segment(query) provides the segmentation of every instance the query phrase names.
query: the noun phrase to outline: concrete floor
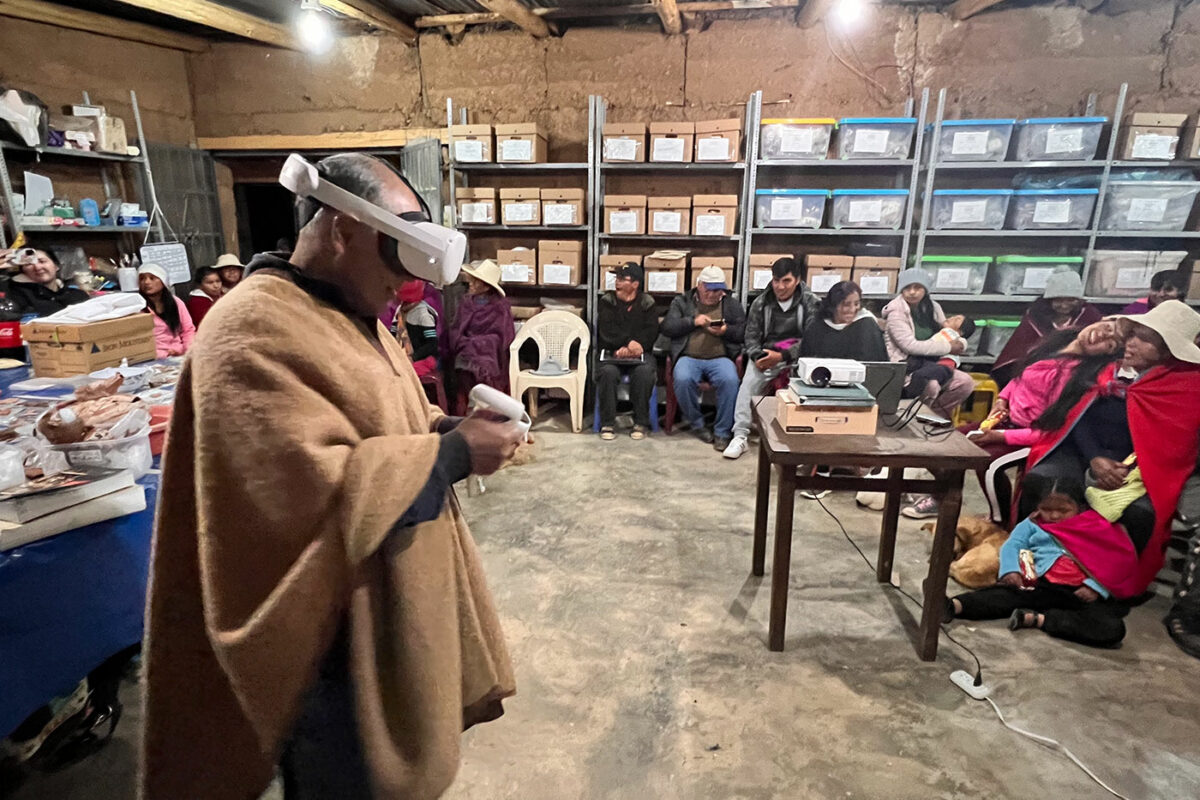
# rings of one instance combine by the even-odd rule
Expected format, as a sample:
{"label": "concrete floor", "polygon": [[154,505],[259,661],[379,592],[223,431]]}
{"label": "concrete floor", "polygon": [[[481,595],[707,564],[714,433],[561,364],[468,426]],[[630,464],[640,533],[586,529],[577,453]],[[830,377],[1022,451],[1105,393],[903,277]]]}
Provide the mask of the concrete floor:
{"label": "concrete floor", "polygon": [[[490,478],[486,494],[462,498],[502,614],[517,670],[519,690],[502,719],[465,734],[461,775],[446,797],[455,800],[859,798],[1099,798],[1108,796],[1064,757],[1004,730],[987,704],[971,700],[947,679],[970,659],[944,639],[937,663],[921,663],[912,646],[917,610],[895,592],[878,586],[866,566],[815,502],[798,499],[786,652],[770,653],[765,646],[769,580],[749,576],[754,470],[753,453],[733,463],[686,435],[604,443],[593,436],[563,433],[561,416],[540,424],[535,461]],[[1011,634],[1003,622],[954,624],[955,635],[978,653],[997,702],[1014,724],[1060,740],[1129,799],[1200,797],[1200,664],[1177,652],[1158,622],[1166,606],[1162,599],[1132,610],[1125,646],[1115,651],[1088,650],[1029,631]],[[32,778],[13,798],[131,799],[139,716],[134,686],[119,736],[101,754],[60,774]],[[903,587],[917,594],[930,540],[912,521],[902,523],[896,562]],[[834,494],[825,501],[873,560],[880,515],[857,509],[849,495]],[[972,486],[966,509],[982,511],[982,498]]]}

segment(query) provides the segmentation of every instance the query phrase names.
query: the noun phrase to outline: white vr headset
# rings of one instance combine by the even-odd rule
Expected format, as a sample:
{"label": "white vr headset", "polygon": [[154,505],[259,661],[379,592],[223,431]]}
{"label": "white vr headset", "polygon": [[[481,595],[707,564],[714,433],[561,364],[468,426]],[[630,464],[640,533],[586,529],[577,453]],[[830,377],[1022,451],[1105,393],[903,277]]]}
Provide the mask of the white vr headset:
{"label": "white vr headset", "polygon": [[466,253],[467,239],[461,232],[428,221],[410,222],[335,185],[320,177],[317,168],[294,152],[287,158],[279,177],[279,183],[298,196],[310,197],[385,235],[395,242],[396,254],[405,271],[438,287],[457,280]]}

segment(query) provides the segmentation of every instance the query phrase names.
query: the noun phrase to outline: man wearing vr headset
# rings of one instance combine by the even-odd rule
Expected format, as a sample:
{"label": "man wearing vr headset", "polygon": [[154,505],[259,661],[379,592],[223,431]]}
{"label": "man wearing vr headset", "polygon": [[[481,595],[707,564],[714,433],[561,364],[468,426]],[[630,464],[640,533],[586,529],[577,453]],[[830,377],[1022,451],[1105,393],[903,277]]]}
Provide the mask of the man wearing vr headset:
{"label": "man wearing vr headset", "polygon": [[[396,221],[428,218],[416,193],[392,167],[367,155],[347,154],[326,158],[317,170],[297,158],[304,175],[281,181],[298,193],[299,238],[289,260],[267,253],[252,260],[244,285],[212,308],[183,368],[164,465],[149,598],[143,798],[256,798],[280,769],[286,798],[436,798],[451,783],[457,768],[461,730],[502,715],[501,701],[515,691],[511,665],[475,548],[450,486],[469,473],[493,473],[514,450],[521,434],[485,411],[460,420],[430,407],[406,354],[375,319],[401,284],[426,271],[462,254],[436,247],[453,234]],[[434,252],[420,267],[409,253]]]}

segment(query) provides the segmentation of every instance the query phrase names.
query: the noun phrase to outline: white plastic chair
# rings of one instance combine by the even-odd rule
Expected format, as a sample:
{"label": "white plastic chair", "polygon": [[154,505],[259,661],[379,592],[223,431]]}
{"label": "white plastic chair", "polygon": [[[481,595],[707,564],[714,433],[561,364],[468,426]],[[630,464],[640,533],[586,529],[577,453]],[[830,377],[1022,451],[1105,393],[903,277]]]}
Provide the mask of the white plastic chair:
{"label": "white plastic chair", "polygon": [[[561,388],[569,394],[572,430],[579,433],[582,427],[583,401],[587,376],[587,355],[590,344],[590,334],[587,326],[580,317],[565,311],[544,311],[525,321],[510,347],[510,395],[523,403],[525,393],[531,389],[535,390],[529,402],[530,417],[537,418],[537,388]],[[562,375],[541,375],[530,369],[520,370],[518,355],[523,344],[531,339],[536,343],[539,353],[539,370],[551,360],[565,368],[569,368],[571,349],[576,340],[580,342],[577,367]]]}

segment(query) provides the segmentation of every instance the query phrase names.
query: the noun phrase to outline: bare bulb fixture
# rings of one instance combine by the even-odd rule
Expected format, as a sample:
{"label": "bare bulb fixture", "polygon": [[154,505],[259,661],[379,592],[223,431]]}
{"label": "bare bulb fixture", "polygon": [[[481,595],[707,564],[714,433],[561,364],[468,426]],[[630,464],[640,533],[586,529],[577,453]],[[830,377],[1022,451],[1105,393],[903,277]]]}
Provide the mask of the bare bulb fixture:
{"label": "bare bulb fixture", "polygon": [[830,12],[832,19],[838,27],[844,30],[853,28],[860,24],[867,15],[869,4],[866,0],[836,0]]}
{"label": "bare bulb fixture", "polygon": [[296,30],[298,39],[306,51],[318,55],[327,52],[332,46],[334,39],[333,31],[329,18],[317,0],[303,0],[296,21]]}

